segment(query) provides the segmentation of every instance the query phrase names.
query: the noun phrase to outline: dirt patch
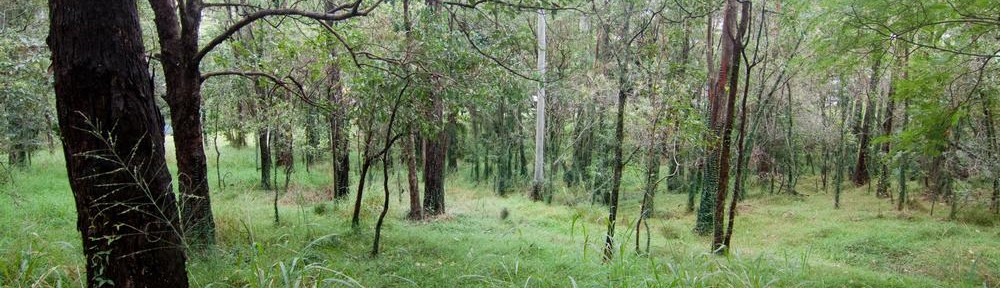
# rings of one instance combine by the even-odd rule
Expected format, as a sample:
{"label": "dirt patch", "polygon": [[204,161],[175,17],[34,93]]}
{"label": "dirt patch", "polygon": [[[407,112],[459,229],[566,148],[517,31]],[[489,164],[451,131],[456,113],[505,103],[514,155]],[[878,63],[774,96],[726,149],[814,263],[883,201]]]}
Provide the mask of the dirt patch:
{"label": "dirt patch", "polygon": [[310,189],[304,189],[293,184],[289,186],[288,191],[279,198],[279,205],[284,205],[286,206],[303,204],[324,202],[333,200],[333,194],[331,189],[324,189],[320,190]]}

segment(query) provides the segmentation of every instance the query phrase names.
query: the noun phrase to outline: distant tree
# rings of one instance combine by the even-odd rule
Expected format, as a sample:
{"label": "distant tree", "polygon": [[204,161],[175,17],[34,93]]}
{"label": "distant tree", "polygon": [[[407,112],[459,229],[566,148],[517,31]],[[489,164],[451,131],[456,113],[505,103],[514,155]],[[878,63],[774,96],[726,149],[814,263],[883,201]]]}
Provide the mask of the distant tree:
{"label": "distant tree", "polygon": [[50,38],[59,124],[70,183],[74,196],[78,215],[77,228],[81,233],[87,270],[86,283],[91,287],[115,286],[126,287],[188,287],[185,255],[176,203],[164,154],[164,122],[156,103],[142,38],[136,1],[82,0],[51,0],[50,5]]}

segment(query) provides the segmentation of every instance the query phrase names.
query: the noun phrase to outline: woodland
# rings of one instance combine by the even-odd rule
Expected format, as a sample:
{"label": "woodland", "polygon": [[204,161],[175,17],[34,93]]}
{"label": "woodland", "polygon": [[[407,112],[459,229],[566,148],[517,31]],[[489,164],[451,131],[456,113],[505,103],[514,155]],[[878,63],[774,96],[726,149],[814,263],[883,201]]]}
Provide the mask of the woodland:
{"label": "woodland", "polygon": [[1000,2],[993,0],[178,0],[4,0],[0,2],[0,287],[1000,287],[1000,141],[996,134],[1000,99]]}

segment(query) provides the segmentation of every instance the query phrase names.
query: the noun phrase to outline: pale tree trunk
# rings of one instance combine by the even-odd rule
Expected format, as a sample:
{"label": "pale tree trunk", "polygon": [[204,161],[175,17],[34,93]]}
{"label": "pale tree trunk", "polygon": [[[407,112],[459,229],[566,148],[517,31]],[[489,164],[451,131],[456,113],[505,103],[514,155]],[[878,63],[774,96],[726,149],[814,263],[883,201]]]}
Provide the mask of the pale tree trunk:
{"label": "pale tree trunk", "polygon": [[417,173],[415,151],[415,136],[411,131],[404,149],[404,157],[407,161],[408,183],[409,192],[410,210],[408,215],[409,219],[418,220],[423,218],[423,211],[420,200],[419,183],[417,177]]}
{"label": "pale tree trunk", "polygon": [[544,10],[538,10],[537,45],[538,54],[537,57],[537,63],[539,74],[539,88],[537,96],[535,138],[534,173],[533,188],[530,196],[533,201],[539,201],[543,192],[544,180],[544,166],[545,118],[546,92],[545,87],[546,59],[546,22]]}

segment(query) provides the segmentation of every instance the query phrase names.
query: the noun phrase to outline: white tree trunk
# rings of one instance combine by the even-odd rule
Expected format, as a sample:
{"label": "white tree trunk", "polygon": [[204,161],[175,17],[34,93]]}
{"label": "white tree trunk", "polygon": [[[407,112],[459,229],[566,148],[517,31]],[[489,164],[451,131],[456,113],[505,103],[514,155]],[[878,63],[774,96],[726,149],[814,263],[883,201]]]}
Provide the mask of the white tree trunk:
{"label": "white tree trunk", "polygon": [[539,74],[539,90],[536,96],[536,119],[534,181],[534,188],[532,198],[539,201],[541,194],[541,190],[544,183],[544,155],[545,121],[545,99],[546,95],[545,88],[546,60],[546,27],[545,10],[538,10],[537,27],[538,54],[537,58],[537,62]]}

